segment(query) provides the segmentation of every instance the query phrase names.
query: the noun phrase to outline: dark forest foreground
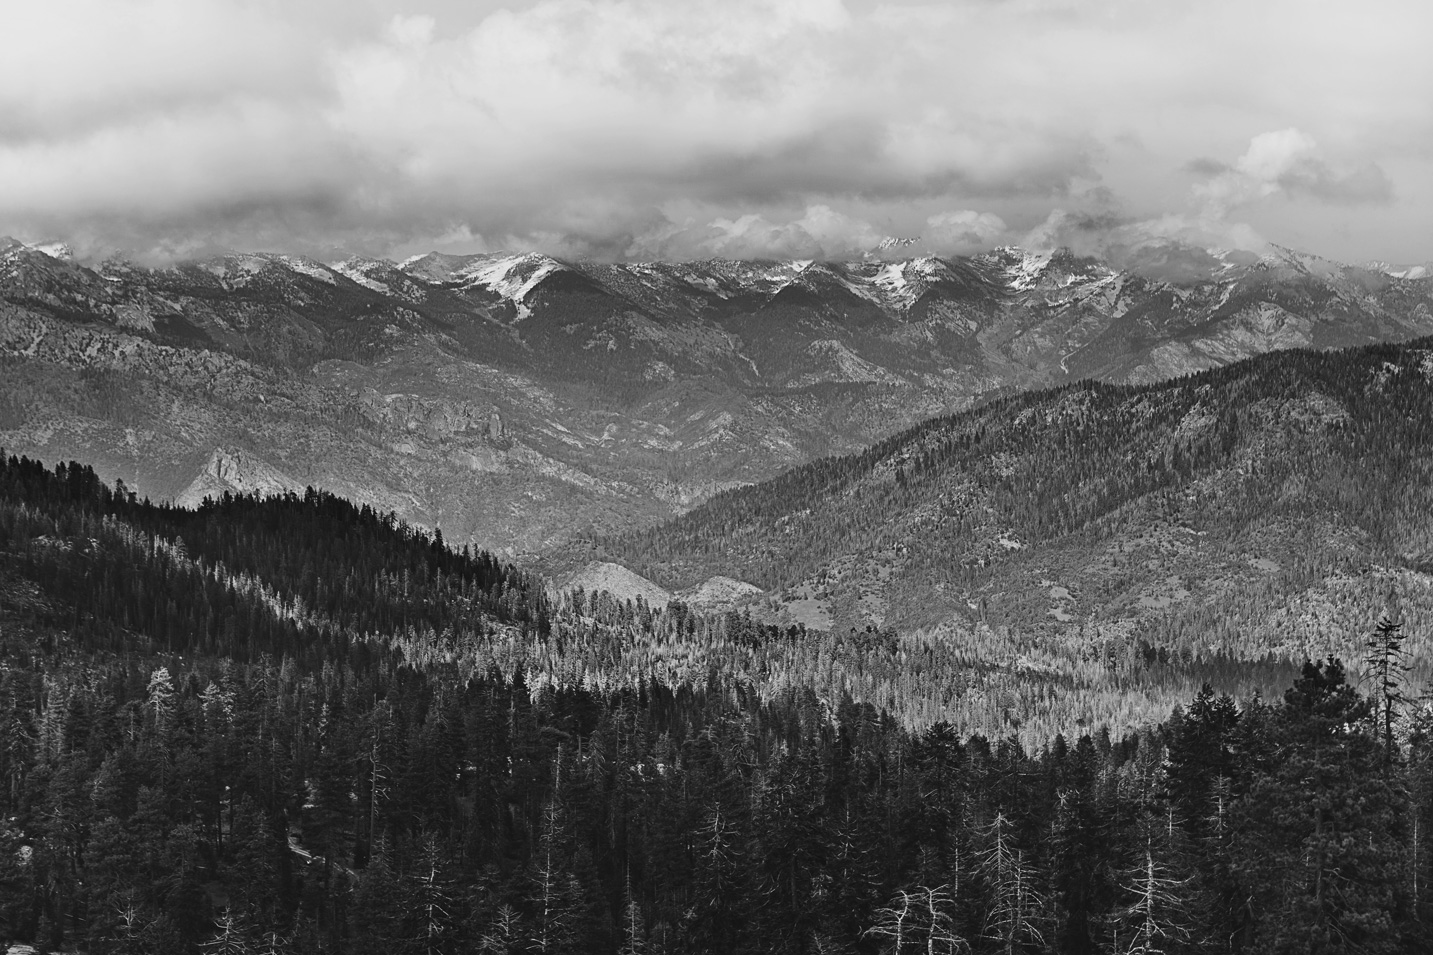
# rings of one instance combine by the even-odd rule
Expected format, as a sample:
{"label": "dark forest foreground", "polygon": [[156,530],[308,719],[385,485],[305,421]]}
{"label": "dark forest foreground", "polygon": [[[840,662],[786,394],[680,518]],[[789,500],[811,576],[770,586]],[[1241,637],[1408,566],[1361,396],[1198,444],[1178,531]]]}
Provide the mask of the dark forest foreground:
{"label": "dark forest foreground", "polygon": [[[1115,739],[1098,727],[1029,752],[1015,739],[962,738],[945,722],[918,729],[851,698],[824,698],[799,684],[754,686],[711,669],[699,680],[659,666],[712,640],[736,654],[798,644],[810,635],[729,621],[722,627],[584,599],[555,606],[532,577],[326,495],[225,499],[194,512],[148,506],[76,465],[54,470],[11,458],[0,468],[4,654],[0,682],[0,938],[86,952],[1413,952],[1427,950],[1432,743],[1428,715],[1403,698],[1398,630],[1376,631],[1361,692],[1337,661],[1306,665],[1278,703],[1201,692],[1162,724]],[[643,619],[653,658],[625,681],[561,642],[567,615],[590,621]],[[535,647],[505,670],[492,647]]]}

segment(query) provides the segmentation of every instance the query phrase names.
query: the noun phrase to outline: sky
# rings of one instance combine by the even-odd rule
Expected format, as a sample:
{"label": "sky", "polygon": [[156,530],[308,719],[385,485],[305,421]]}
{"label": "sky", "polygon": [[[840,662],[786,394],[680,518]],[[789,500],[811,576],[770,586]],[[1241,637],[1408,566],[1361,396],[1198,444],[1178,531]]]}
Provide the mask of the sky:
{"label": "sky", "polygon": [[1271,242],[1350,262],[1424,263],[1433,260],[1433,5],[1424,0],[516,0],[0,0],[0,233],[31,242],[66,241],[82,256],[174,260],[226,250],[289,252],[322,258],[532,249],[569,257],[623,260],[857,256],[887,236],[919,237],[918,250],[964,255],[997,245],[1058,246],[1114,257],[1166,241],[1258,252]]}

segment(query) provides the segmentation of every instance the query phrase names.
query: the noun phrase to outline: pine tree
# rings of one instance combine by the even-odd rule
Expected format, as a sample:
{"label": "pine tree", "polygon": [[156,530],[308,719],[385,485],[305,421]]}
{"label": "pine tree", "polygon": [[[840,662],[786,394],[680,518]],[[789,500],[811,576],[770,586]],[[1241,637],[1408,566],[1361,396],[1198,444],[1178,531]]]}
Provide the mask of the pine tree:
{"label": "pine tree", "polygon": [[694,877],[695,896],[693,909],[694,925],[705,951],[718,952],[736,951],[743,928],[738,915],[745,900],[744,855],[734,815],[718,802],[708,810],[700,827],[693,833],[696,862]]}
{"label": "pine tree", "polygon": [[979,870],[989,888],[990,900],[986,920],[985,937],[996,943],[1006,955],[1013,955],[1027,943],[1044,944],[1044,934],[1041,927],[1044,920],[1045,900],[1036,885],[1036,871],[1015,843],[1012,823],[1002,812],[998,812],[983,833],[988,847],[979,855]]}
{"label": "pine tree", "polygon": [[152,672],[148,685],[147,706],[156,727],[162,736],[167,733],[175,702],[175,688],[168,668],[160,667]]}
{"label": "pine tree", "polygon": [[1390,764],[1397,760],[1398,749],[1395,743],[1394,728],[1402,709],[1408,702],[1403,690],[1403,679],[1411,668],[1407,651],[1403,648],[1402,624],[1384,615],[1378,622],[1374,633],[1365,644],[1367,651],[1365,661],[1369,674],[1374,679],[1374,716],[1381,730],[1385,763]]}
{"label": "pine tree", "polygon": [[1402,828],[1407,816],[1405,797],[1382,770],[1384,762],[1369,719],[1374,704],[1346,683],[1343,667],[1336,659],[1308,665],[1272,716],[1249,784],[1232,811],[1239,847],[1232,869],[1253,896],[1251,903],[1260,950],[1301,955],[1354,952],[1374,954],[1397,952],[1400,937],[1394,919],[1406,881],[1402,871],[1406,841]]}
{"label": "pine tree", "polygon": [[412,937],[404,938],[404,921],[412,915],[413,909],[401,883],[390,867],[386,846],[380,841],[375,847],[368,864],[360,875],[353,896],[353,923],[356,939],[355,950],[364,955],[383,955],[412,943],[419,933],[415,930],[409,933]]}
{"label": "pine tree", "polygon": [[643,913],[640,904],[629,895],[623,908],[622,929],[622,943],[617,955],[645,955],[647,948]]}
{"label": "pine tree", "polygon": [[1166,757],[1163,768],[1165,794],[1176,808],[1179,820],[1193,838],[1201,838],[1207,831],[1206,823],[1211,809],[1212,794],[1222,780],[1231,779],[1235,768],[1234,741],[1239,722],[1239,712],[1233,700],[1227,696],[1216,697],[1211,686],[1205,682],[1186,712],[1175,712],[1165,729]]}
{"label": "pine tree", "polygon": [[1115,913],[1115,950],[1130,955],[1168,955],[1182,950],[1193,934],[1187,894],[1189,879],[1176,878],[1156,845],[1152,829],[1147,827],[1146,842],[1142,857],[1123,886],[1131,901]]}
{"label": "pine tree", "polygon": [[1409,888],[1413,920],[1419,934],[1427,937],[1433,934],[1433,893],[1429,892],[1433,879],[1433,847],[1429,844],[1433,833],[1433,706],[1426,703],[1414,714],[1410,735],[1410,749],[1407,770],[1409,784],[1410,817],[1408,825]]}
{"label": "pine tree", "polygon": [[209,938],[199,944],[199,949],[206,955],[253,955],[256,949],[251,930],[236,914],[231,911],[225,913],[216,921],[214,931]]}
{"label": "pine tree", "polygon": [[948,884],[935,887],[919,886],[911,891],[899,890],[888,905],[877,910],[877,922],[863,934],[870,937],[884,939],[883,951],[892,955],[949,955],[970,951],[970,944],[958,934],[954,915],[955,899]]}
{"label": "pine tree", "polygon": [[542,828],[536,855],[530,867],[529,882],[529,901],[532,914],[529,941],[534,951],[545,954],[570,952],[578,939],[579,918],[583,908],[582,887],[571,871],[568,857],[570,849],[565,815],[554,799],[548,802],[543,813]]}
{"label": "pine tree", "polygon": [[421,955],[441,955],[453,947],[456,931],[455,902],[440,843],[436,836],[430,835],[424,839],[416,871],[410,880],[411,885],[409,909],[417,918],[415,951]]}
{"label": "pine tree", "polygon": [[527,931],[521,914],[512,906],[505,903],[499,905],[486,929],[479,935],[478,944],[479,951],[493,955],[515,955],[526,948]]}

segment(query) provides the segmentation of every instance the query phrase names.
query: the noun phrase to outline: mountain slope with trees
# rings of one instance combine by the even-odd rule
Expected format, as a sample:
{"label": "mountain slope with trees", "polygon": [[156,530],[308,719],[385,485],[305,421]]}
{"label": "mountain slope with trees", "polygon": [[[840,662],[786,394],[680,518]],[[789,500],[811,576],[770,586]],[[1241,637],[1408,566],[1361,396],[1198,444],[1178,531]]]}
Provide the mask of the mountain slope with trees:
{"label": "mountain slope with trees", "polygon": [[[951,685],[940,649],[885,630],[846,638],[760,624],[735,613],[716,620],[580,593],[552,597],[527,573],[319,491],[276,498],[227,497],[193,511],[151,505],[76,463],[52,469],[12,456],[0,464],[0,942],[97,953],[670,953],[1153,952],[1423,952],[1429,943],[1430,718],[1402,671],[1405,621],[1365,622],[1345,639],[1372,644],[1352,660],[1380,679],[1361,690],[1341,663],[1207,668],[1214,686],[1235,690],[1239,675],[1283,690],[1227,696],[1207,686],[1125,733],[1076,722],[1034,744],[1004,733],[988,736],[859,699],[877,659],[914,686]],[[1131,657],[1109,671],[1125,693],[1139,693],[1182,664]],[[1061,695],[1031,670],[1038,698]]]}
{"label": "mountain slope with trees", "polygon": [[673,591],[719,574],[755,583],[772,594],[763,612],[794,620],[815,604],[836,631],[891,626],[968,641],[987,631],[1001,632],[1012,647],[1052,648],[1080,659],[1110,642],[1139,641],[1155,654],[1194,657],[1223,652],[1245,659],[1348,653],[1342,637],[1386,607],[1392,592],[1414,626],[1415,655],[1426,669],[1433,594],[1433,342],[1330,352],[1287,350],[1159,384],[1136,386],[1089,382],[990,401],[979,409],[926,422],[855,455],[816,461],[763,484],[722,493],[698,509],[652,530],[609,539],[569,557],[579,561],[591,553],[629,567]]}

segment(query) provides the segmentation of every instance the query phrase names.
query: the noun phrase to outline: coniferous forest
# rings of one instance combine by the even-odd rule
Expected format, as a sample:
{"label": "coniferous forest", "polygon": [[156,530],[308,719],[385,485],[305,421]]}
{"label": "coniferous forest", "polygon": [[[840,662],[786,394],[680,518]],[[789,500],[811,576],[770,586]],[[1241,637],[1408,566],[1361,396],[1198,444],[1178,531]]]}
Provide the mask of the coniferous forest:
{"label": "coniferous forest", "polygon": [[[730,616],[716,620],[588,595],[553,597],[534,576],[324,493],[216,500],[193,512],[148,504],[82,466],[0,459],[0,941],[95,953],[651,953],[1422,952],[1429,946],[1433,797],[1433,719],[1412,699],[1398,621],[1369,621],[1360,659],[1267,670],[1285,689],[1262,697],[1199,688],[1157,723],[1115,733],[1096,723],[1034,743],[1016,734],[991,738],[874,705],[865,691],[885,658],[950,677],[974,661],[913,657],[896,634],[877,631],[837,638]],[[1159,661],[1110,662],[1127,688],[1162,681]]]}

